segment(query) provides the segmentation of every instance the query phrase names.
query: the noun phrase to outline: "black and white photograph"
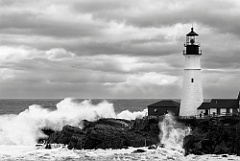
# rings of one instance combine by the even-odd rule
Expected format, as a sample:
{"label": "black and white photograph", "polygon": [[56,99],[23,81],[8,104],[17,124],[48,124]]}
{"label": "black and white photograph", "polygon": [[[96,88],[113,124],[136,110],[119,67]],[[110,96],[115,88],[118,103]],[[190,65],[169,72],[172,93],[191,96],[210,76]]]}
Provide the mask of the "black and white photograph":
{"label": "black and white photograph", "polygon": [[7,161],[151,161],[240,161],[240,0],[234,0],[0,0],[0,161]]}

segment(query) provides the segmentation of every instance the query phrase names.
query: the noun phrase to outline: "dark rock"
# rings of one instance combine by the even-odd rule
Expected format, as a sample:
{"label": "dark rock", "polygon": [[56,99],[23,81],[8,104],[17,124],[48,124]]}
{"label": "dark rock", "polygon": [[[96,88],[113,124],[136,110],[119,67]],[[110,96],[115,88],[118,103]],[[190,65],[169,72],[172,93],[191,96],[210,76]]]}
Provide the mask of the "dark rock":
{"label": "dark rock", "polygon": [[47,143],[45,147],[45,149],[51,149],[51,144]]}
{"label": "dark rock", "polygon": [[68,144],[68,149],[83,149],[84,148],[85,140],[85,135],[79,136],[81,135],[76,135],[74,134],[71,138]]}
{"label": "dark rock", "polygon": [[126,142],[127,146],[138,147],[140,147],[147,146],[146,141],[147,143],[146,137],[143,136],[143,135],[133,132],[129,132],[127,133]]}
{"label": "dark rock", "polygon": [[67,135],[71,135],[75,134],[78,135],[76,134],[82,135],[86,134],[85,133],[83,130],[77,127],[74,127],[72,126],[67,125],[63,127],[62,132],[63,133]]}
{"label": "dark rock", "polygon": [[240,156],[240,124],[239,122],[236,126],[236,131],[234,145],[234,152],[238,155],[236,156]]}
{"label": "dark rock", "polygon": [[87,135],[86,144],[87,144],[85,148],[89,149],[90,148],[100,148],[105,149],[109,148],[118,149],[123,148],[125,139],[124,138],[126,134],[124,128],[120,127],[116,127],[106,124],[97,124],[94,126],[95,127],[88,130]]}
{"label": "dark rock", "polygon": [[48,139],[48,143],[59,143],[67,145],[69,149],[98,149],[96,148],[109,149],[107,148],[117,149],[126,148],[130,146],[133,147],[138,147],[156,145],[159,141],[159,134],[158,119],[139,119],[132,121],[125,120],[119,119],[100,119],[94,122],[84,121],[82,125],[86,126],[82,129],[68,125],[63,127],[62,131],[52,133]]}
{"label": "dark rock", "polygon": [[218,145],[216,146],[213,153],[216,154],[228,154],[229,152],[228,146],[227,148],[224,141],[223,140],[220,144],[216,144]]}
{"label": "dark rock", "polygon": [[187,155],[191,153],[192,153],[192,152],[194,148],[195,140],[195,136],[193,135],[189,135],[185,137],[183,141],[183,147],[185,150],[185,155]]}
{"label": "dark rock", "polygon": [[49,136],[55,132],[55,131],[49,128],[44,128],[40,130],[46,135]]}
{"label": "dark rock", "polygon": [[53,134],[55,131],[49,128],[44,128],[40,130],[43,132],[44,135],[45,133],[46,137],[37,138],[39,139],[37,141],[38,145],[43,144],[46,142],[47,142],[47,141],[51,134]]}
{"label": "dark rock", "polygon": [[37,143],[38,144],[44,144],[48,139],[48,137],[40,137],[42,138],[38,138]]}
{"label": "dark rock", "polygon": [[[138,119],[131,121],[116,119],[100,119],[93,122],[87,121],[83,121],[84,129],[67,125],[60,131],[53,132],[50,130],[45,129],[43,132],[50,136],[47,140],[47,147],[52,143],[59,143],[67,145],[69,149],[95,149],[99,148],[106,149],[110,148],[114,149],[118,149],[130,147],[138,147],[149,146],[150,149],[155,147],[160,142],[159,137],[160,130],[158,123],[160,118],[155,118],[151,119],[146,118],[142,119]],[[240,156],[240,116],[235,116],[233,117],[220,117],[201,119],[176,119],[181,123],[188,126],[192,129],[191,135],[184,137],[183,146],[186,155],[191,154],[195,154],[199,155],[206,154],[236,154]],[[46,143],[46,137],[45,140],[43,139]]]}
{"label": "dark rock", "polygon": [[142,153],[147,152],[143,149],[138,149],[132,152],[133,153]]}
{"label": "dark rock", "polygon": [[213,143],[211,139],[207,138],[201,140],[202,145],[202,149],[205,154],[209,154],[213,151],[212,147]]}
{"label": "dark rock", "polygon": [[58,140],[58,139],[61,134],[61,132],[57,132],[59,131],[55,132],[49,136],[48,141],[50,143],[59,143]]}
{"label": "dark rock", "polygon": [[[235,154],[240,155],[240,118],[237,116],[233,117],[219,117],[207,119],[199,120],[194,120],[193,126],[189,121],[190,124],[189,124],[192,128],[192,133],[184,138],[183,147],[185,150],[186,155],[189,154],[199,154],[197,155],[206,154]],[[184,122],[184,119],[180,121]]]}
{"label": "dark rock", "polygon": [[74,138],[83,138],[85,136],[85,132],[82,130],[80,128],[67,125],[63,127],[62,131],[53,133],[54,134],[51,134],[48,140],[49,140],[49,143],[55,143],[68,145],[71,142],[70,148],[71,146],[72,145],[74,141],[79,140]]}

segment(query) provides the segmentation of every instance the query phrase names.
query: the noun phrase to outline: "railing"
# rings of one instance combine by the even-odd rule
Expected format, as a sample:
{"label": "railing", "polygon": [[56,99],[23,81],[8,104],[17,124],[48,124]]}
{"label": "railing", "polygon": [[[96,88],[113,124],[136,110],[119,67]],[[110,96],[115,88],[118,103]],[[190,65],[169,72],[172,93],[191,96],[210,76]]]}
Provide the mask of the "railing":
{"label": "railing", "polygon": [[205,115],[201,115],[187,116],[178,116],[178,118],[183,119],[202,119],[219,117],[228,116],[240,116],[240,113],[231,113],[223,112],[219,114],[213,114]]}
{"label": "railing", "polygon": [[187,45],[196,45],[201,46],[201,43],[200,42],[196,42],[193,44],[190,42],[185,42],[184,44],[185,48]]}
{"label": "railing", "polygon": [[[215,118],[227,116],[239,116],[240,118],[240,113],[231,113],[223,112],[219,114],[200,115],[186,116],[173,116],[179,119],[200,119]],[[160,115],[162,116],[145,116],[146,119],[159,119],[164,117],[164,115]]]}

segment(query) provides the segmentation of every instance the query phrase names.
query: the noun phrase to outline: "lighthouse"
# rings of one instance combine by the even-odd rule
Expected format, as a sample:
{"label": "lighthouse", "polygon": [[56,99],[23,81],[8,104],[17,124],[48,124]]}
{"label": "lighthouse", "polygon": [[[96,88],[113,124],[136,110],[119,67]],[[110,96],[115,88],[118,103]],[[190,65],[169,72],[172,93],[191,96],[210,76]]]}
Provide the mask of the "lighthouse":
{"label": "lighthouse", "polygon": [[200,60],[202,53],[200,49],[200,44],[197,40],[198,35],[194,30],[192,26],[191,31],[191,32],[186,35],[186,41],[184,45],[185,46],[185,50],[183,52],[185,59],[184,73],[183,77],[182,96],[180,106],[180,111],[179,115],[182,116],[193,116],[198,114],[197,112],[197,108],[202,104],[203,100],[202,84],[201,77],[201,60]]}

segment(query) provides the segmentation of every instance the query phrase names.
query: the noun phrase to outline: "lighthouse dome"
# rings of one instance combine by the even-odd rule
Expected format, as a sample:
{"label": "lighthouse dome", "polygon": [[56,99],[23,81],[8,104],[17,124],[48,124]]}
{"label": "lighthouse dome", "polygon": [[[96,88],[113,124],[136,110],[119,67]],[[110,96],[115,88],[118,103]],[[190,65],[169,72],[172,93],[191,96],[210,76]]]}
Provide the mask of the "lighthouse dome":
{"label": "lighthouse dome", "polygon": [[193,27],[192,26],[191,30],[192,31],[185,35],[188,36],[198,36],[198,34],[197,33],[193,31]]}

